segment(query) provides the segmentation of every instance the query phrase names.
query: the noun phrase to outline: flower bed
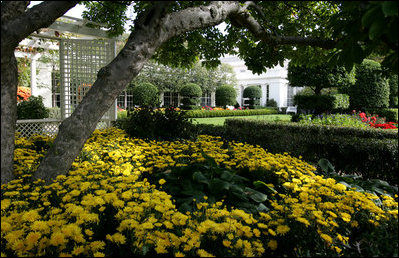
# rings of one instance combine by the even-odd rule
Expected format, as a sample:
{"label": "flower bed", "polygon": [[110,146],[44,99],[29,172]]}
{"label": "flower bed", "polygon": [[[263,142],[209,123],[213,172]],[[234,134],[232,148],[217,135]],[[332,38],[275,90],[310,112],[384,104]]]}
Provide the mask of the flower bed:
{"label": "flower bed", "polygon": [[[1,256],[132,256],[136,255],[155,256],[165,254],[179,256],[291,256],[318,255],[332,256],[357,254],[357,243],[363,255],[392,255],[397,249],[397,221],[398,209],[397,196],[376,195],[349,188],[345,185],[316,174],[315,168],[303,161],[285,154],[272,154],[257,146],[233,142],[224,142],[218,137],[202,136],[196,141],[174,142],[131,139],[119,129],[96,130],[86,143],[67,176],[59,176],[52,184],[44,185],[41,179],[29,184],[30,175],[51,143],[51,138],[39,136],[28,139],[17,137],[16,142],[15,169],[18,178],[1,188]],[[265,207],[262,212],[248,213],[237,207],[227,207],[223,201],[207,202],[207,196],[197,200],[192,212],[182,213],[176,207],[176,201],[162,189],[167,187],[168,181],[162,180],[155,184],[150,184],[146,177],[159,173],[167,173],[171,169],[203,163],[210,159],[218,166],[265,186],[263,192],[268,200],[260,200]]]}

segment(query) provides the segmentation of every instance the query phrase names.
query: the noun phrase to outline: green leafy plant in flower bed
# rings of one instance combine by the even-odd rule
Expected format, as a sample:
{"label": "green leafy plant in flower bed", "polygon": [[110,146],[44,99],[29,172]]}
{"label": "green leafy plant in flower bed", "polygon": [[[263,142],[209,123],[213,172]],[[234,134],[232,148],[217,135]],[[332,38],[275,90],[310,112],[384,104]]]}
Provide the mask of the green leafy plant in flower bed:
{"label": "green leafy plant in flower bed", "polygon": [[[196,201],[204,201],[211,204],[221,201],[231,209],[232,207],[241,209],[249,213],[255,213],[269,210],[263,203],[268,199],[267,195],[251,188],[253,186],[252,181],[244,177],[237,175],[234,171],[218,166],[216,162],[213,158],[202,152],[203,156],[207,162],[195,164],[185,167],[175,167],[164,172],[151,174],[148,178],[150,182],[162,187],[163,190],[172,195],[179,210],[184,213],[188,211],[193,212]],[[260,184],[259,181],[256,185]]]}
{"label": "green leafy plant in flower bed", "polygon": [[350,127],[361,128],[365,128],[369,127],[367,124],[363,123],[363,122],[352,115],[342,114],[335,114],[329,115],[325,114],[319,115],[304,114],[300,114],[298,119],[300,124],[308,124],[329,125],[341,126]]}

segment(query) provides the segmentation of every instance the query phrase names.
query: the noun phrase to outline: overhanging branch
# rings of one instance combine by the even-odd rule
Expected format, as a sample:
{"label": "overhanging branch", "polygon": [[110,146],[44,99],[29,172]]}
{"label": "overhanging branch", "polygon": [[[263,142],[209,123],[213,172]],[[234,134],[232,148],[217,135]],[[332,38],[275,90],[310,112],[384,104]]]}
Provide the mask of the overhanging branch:
{"label": "overhanging branch", "polygon": [[336,46],[336,42],[332,40],[329,40],[317,38],[304,37],[290,36],[286,36],[274,35],[264,29],[254,17],[250,14],[246,8],[255,5],[253,4],[248,4],[240,8],[240,11],[233,13],[229,15],[230,20],[232,20],[232,25],[238,27],[244,27],[248,29],[256,38],[268,44],[275,45],[289,45],[306,46],[319,47],[325,49],[331,49]]}

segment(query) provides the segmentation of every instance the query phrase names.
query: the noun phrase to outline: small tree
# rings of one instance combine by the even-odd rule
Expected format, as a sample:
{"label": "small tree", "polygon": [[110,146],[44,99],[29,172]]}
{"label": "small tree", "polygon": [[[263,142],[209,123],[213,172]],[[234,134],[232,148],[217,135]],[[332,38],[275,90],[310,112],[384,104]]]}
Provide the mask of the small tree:
{"label": "small tree", "polygon": [[133,88],[133,103],[136,105],[154,107],[159,105],[159,101],[158,88],[152,84],[150,83],[142,83]]}
{"label": "small tree", "polygon": [[352,108],[362,109],[367,108],[379,108],[388,107],[389,103],[389,86],[387,80],[384,76],[381,66],[378,62],[371,60],[365,59],[361,64],[356,67],[356,83],[350,88],[349,92],[350,100],[350,104]]}
{"label": "small tree", "polygon": [[249,98],[248,104],[250,105],[250,108],[254,108],[256,106],[260,105],[260,99],[262,94],[261,90],[259,86],[250,86],[246,88],[245,88],[243,92],[243,97],[245,98]]}
{"label": "small tree", "polygon": [[216,89],[215,96],[215,101],[217,106],[221,106],[225,107],[228,105],[234,105],[236,104],[236,100],[237,94],[236,90],[233,86],[229,85],[222,85]]}
{"label": "small tree", "polygon": [[190,108],[190,106],[197,105],[200,103],[200,98],[202,95],[202,91],[201,87],[196,84],[192,83],[188,83],[181,88],[180,93],[183,98],[182,99],[182,103],[184,108]]}

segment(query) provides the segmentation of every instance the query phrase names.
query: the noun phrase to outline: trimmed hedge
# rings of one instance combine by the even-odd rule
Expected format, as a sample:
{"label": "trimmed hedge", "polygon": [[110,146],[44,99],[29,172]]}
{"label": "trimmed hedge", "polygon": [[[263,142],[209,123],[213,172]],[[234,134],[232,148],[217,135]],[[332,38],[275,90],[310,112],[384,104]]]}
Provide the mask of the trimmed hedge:
{"label": "trimmed hedge", "polygon": [[349,93],[350,97],[350,101],[351,107],[359,109],[372,108],[385,108],[389,106],[389,92],[390,90],[388,82],[384,75],[380,64],[372,60],[365,59],[361,64],[356,67],[356,83],[350,87]]}
{"label": "trimmed hedge", "polygon": [[[302,156],[307,162],[317,163],[319,159],[326,158],[335,166],[336,170],[348,174],[360,174],[366,179],[376,178],[384,180],[397,185],[398,175],[398,134],[397,130],[385,130],[348,128],[329,126],[292,124],[240,119],[227,119],[225,123],[225,129],[218,134],[228,140],[233,140],[258,145],[273,153],[282,153],[287,152],[296,157]],[[211,128],[206,128],[202,131],[211,133],[217,136],[217,132]]]}
{"label": "trimmed hedge", "polygon": [[261,109],[257,109],[237,110],[190,110],[186,112],[188,117],[193,118],[199,118],[214,117],[235,116],[246,116],[259,115],[263,115],[278,114],[278,109],[276,108],[265,108]]}

